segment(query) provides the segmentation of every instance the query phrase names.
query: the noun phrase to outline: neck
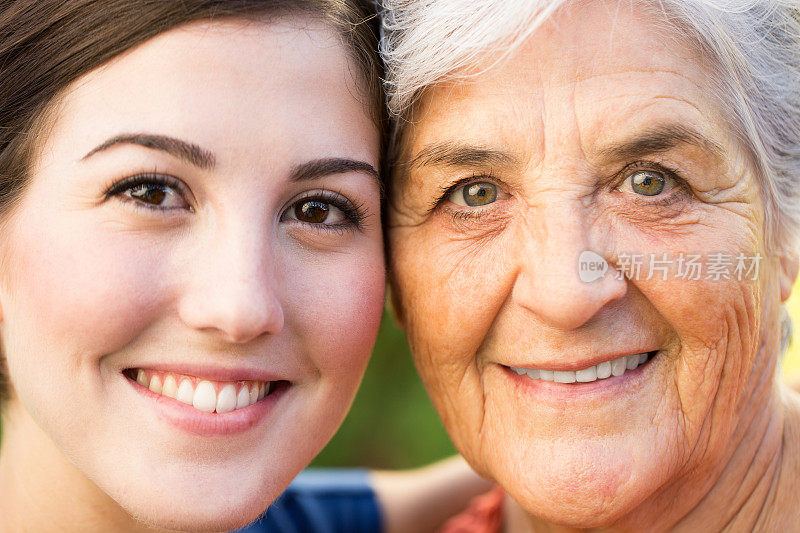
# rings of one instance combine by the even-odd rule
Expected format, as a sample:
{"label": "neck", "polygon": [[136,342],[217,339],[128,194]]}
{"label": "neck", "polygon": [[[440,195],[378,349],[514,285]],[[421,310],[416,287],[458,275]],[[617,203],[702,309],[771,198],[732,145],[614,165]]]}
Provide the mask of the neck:
{"label": "neck", "polygon": [[[800,412],[785,403],[780,385],[776,385],[767,403],[761,405],[763,410],[750,413],[749,419],[742,419],[738,444],[725,465],[713,473],[713,482],[700,499],[684,506],[686,510],[684,516],[674,517],[671,528],[676,531],[696,531],[698,527],[715,531],[763,531],[765,525],[789,516],[796,511],[787,506],[785,482],[789,471],[797,466],[797,447],[786,438]],[[697,478],[688,482],[699,483]]]}
{"label": "neck", "polygon": [[19,401],[13,399],[3,403],[2,420],[2,443],[0,447],[0,514],[0,530],[5,531],[77,531],[98,532],[115,531],[152,533],[156,530],[135,520],[70,462],[42,430]]}
{"label": "neck", "polygon": [[[591,531],[632,531],[665,530],[685,532],[702,531],[786,531],[800,527],[797,515],[797,495],[800,490],[800,480],[797,475],[800,470],[800,395],[773,381],[760,398],[751,398],[753,408],[743,415],[731,441],[732,449],[725,460],[712,470],[695,469],[656,493],[619,521],[604,528],[592,528]],[[505,507],[505,531],[517,533],[528,532],[569,532],[586,530],[546,523],[529,515],[515,502],[506,496]]]}

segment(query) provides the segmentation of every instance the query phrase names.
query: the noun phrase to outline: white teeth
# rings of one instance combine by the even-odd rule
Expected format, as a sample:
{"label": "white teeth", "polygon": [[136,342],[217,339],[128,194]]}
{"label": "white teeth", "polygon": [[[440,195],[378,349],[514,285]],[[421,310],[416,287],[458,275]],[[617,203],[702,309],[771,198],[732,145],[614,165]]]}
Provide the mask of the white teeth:
{"label": "white teeth", "polygon": [[235,410],[237,401],[236,394],[236,387],[232,384],[226,384],[220,391],[217,398],[216,409],[215,407],[217,413],[225,413]]}
{"label": "white teeth", "polygon": [[175,399],[181,402],[189,405],[193,404],[194,391],[190,381],[188,379],[184,379],[181,383],[178,389],[176,394]]}
{"label": "white teeth", "polygon": [[602,379],[606,379],[612,376],[622,376],[626,370],[633,370],[648,360],[648,353],[643,353],[622,357],[593,366],[589,368],[575,371],[557,371],[538,369],[532,369],[520,367],[508,367],[518,375],[526,375],[530,378],[559,383],[587,383]]}
{"label": "white teeth", "polygon": [[576,380],[575,371],[554,371],[554,381],[557,383],[574,383]]}
{"label": "white teeth", "polygon": [[626,357],[621,357],[611,361],[612,373],[613,376],[620,376],[624,374],[626,367]]}
{"label": "white teeth", "polygon": [[217,396],[213,384],[206,380],[199,382],[194,392],[194,396],[192,405],[198,410],[209,413],[214,412],[217,402]]}
{"label": "white teeth", "polygon": [[606,361],[597,365],[597,379],[606,379],[612,375],[612,369],[611,362]]}
{"label": "white teeth", "polygon": [[162,394],[162,386],[161,379],[157,375],[153,375],[150,380],[149,389],[153,392],[157,394]]}
{"label": "white teeth", "polygon": [[174,377],[170,373],[164,380],[161,395],[167,396],[171,398],[175,398],[178,390],[177,383]]}
{"label": "white teeth", "polygon": [[[149,372],[138,368],[135,372],[136,382],[150,389],[154,393],[169,397],[207,413],[226,413],[252,405],[265,397],[270,391],[270,382],[259,381],[216,384],[208,380],[196,381],[187,377],[176,376],[170,373],[157,373]],[[221,387],[218,394],[217,387]]]}
{"label": "white teeth", "polygon": [[237,396],[236,408],[239,409],[249,406],[249,391],[247,386],[243,385],[239,392]]}
{"label": "white teeth", "polygon": [[597,368],[598,367],[594,366],[587,369],[580,370],[575,372],[577,382],[591,382],[597,380]]}
{"label": "white teeth", "polygon": [[253,384],[249,386],[250,391],[249,396],[249,401],[250,405],[254,404],[258,401],[258,397],[259,389],[257,384]]}

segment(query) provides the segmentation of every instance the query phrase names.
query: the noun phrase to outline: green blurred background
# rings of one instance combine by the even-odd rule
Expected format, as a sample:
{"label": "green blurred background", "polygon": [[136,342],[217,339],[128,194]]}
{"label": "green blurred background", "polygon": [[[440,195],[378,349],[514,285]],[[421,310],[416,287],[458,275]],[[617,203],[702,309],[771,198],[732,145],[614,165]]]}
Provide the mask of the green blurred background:
{"label": "green blurred background", "polygon": [[363,382],[350,412],[340,430],[325,449],[313,462],[311,466],[367,466],[373,468],[406,468],[419,466],[456,453],[416,373],[404,335],[388,312],[384,312],[380,334]]}

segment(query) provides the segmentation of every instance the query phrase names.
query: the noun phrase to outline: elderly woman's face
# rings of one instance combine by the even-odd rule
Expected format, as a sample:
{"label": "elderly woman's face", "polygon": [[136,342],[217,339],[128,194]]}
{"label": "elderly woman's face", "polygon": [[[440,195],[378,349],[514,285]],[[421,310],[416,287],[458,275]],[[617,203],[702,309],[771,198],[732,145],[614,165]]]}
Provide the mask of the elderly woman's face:
{"label": "elderly woman's face", "polygon": [[[562,12],[508,59],[471,81],[435,86],[424,95],[403,140],[404,167],[396,174],[390,210],[391,258],[398,314],[406,327],[418,369],[457,447],[479,470],[501,483],[527,510],[546,518],[583,524],[609,522],[682,474],[697,474],[720,460],[739,422],[747,424],[756,389],[770,387],[777,340],[780,269],[762,259],[756,281],[751,268],[764,252],[764,212],[757,182],[709,95],[707,72],[689,47],[663,38],[645,19],[612,3]],[[603,278],[591,282],[593,270],[578,268],[584,250],[602,255],[611,265],[642,264],[618,280],[613,265]],[[687,266],[701,255],[700,280]]]}
{"label": "elderly woman's face", "polygon": [[[83,77],[65,93],[34,166],[31,181],[4,227],[2,257],[2,342],[17,399],[5,407],[22,412],[39,426],[30,443],[50,443],[132,515],[169,527],[230,529],[256,517],[332,436],[349,406],[369,356],[381,316],[385,283],[377,174],[378,134],[350,73],[355,71],[335,32],[317,22],[289,19],[270,23],[232,21],[186,25],[164,33]],[[9,438],[21,428],[5,427]]]}

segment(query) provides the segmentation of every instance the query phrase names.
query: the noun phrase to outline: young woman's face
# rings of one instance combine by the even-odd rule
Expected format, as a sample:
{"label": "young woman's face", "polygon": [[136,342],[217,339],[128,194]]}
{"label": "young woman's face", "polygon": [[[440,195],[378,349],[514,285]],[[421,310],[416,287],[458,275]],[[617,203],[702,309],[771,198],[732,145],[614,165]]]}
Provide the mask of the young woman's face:
{"label": "young woman's face", "polygon": [[162,34],[76,81],[59,101],[41,142],[26,192],[8,217],[2,240],[1,335],[15,397],[7,407],[31,417],[68,460],[133,516],[166,527],[234,528],[256,517],[327,442],[341,421],[353,397],[375,339],[382,309],[384,282],[378,177],[379,138],[352,73],[357,71],[335,33],[320,23],[288,19],[269,23],[236,21],[190,24]]}

